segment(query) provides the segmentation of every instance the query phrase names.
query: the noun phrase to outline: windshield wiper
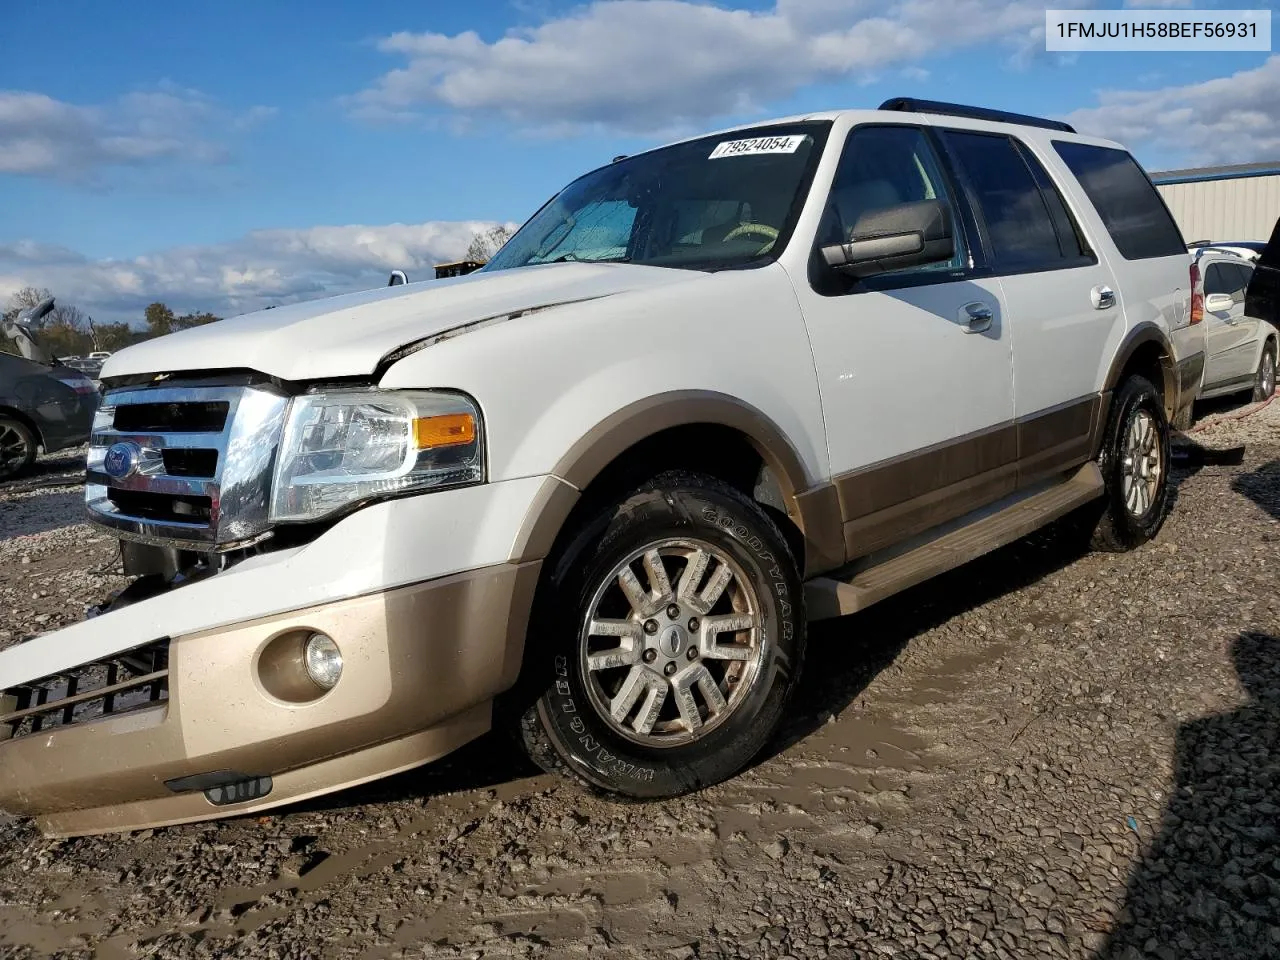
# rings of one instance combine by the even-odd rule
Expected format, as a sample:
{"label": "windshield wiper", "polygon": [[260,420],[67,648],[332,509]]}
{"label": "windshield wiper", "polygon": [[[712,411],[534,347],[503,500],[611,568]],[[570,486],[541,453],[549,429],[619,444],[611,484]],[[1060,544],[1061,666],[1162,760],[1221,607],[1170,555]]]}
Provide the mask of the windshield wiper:
{"label": "windshield wiper", "polygon": [[552,263],[568,262],[603,263],[613,263],[630,262],[631,257],[627,255],[623,255],[616,257],[600,257],[596,258],[588,257],[581,257],[572,252],[567,252],[551,260],[541,262]]}

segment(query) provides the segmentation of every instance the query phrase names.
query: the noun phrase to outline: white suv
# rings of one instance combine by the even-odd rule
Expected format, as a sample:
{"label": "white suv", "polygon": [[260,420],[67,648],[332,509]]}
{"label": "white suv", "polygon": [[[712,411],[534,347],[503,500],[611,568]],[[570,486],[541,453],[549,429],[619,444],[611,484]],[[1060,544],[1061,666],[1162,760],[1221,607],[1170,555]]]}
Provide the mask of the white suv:
{"label": "white suv", "polygon": [[890,101],[882,109],[820,113],[720,132],[615,161],[576,180],[539,210],[480,272],[272,309],[143,343],[110,357],[88,457],[88,516],[121,538],[125,569],[139,578],[99,616],[0,652],[0,805],[58,835],[113,830],[254,812],[435,760],[499,723],[514,727],[537,762],[596,787],[638,797],[672,796],[734,775],[774,734],[804,662],[806,621],[855,611],[1078,509],[1087,512],[1099,547],[1128,550],[1154,537],[1168,510],[1169,423],[1195,400],[1204,364],[1203,336],[1189,309],[1191,259],[1178,229],[1140,166],[1121,148],[1050,121],[920,101]]}
{"label": "white suv", "polygon": [[1245,314],[1245,294],[1255,268],[1255,262],[1220,248],[1204,247],[1197,250],[1193,273],[1192,316],[1204,324],[1206,362],[1200,398],[1207,398],[1249,392],[1253,401],[1268,400],[1275,392],[1277,361],[1277,330],[1271,323]]}

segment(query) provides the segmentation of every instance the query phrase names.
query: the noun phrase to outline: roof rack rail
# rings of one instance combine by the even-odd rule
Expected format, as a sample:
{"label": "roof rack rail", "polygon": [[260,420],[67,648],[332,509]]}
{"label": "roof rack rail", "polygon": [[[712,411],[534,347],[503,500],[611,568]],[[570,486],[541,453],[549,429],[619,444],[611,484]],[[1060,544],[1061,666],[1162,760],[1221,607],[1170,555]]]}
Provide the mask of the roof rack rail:
{"label": "roof rack rail", "polygon": [[1064,122],[987,108],[905,97],[896,97],[884,101],[878,109],[888,111],[912,112],[938,114],[1045,128],[1070,133],[1076,132],[1072,126]]}

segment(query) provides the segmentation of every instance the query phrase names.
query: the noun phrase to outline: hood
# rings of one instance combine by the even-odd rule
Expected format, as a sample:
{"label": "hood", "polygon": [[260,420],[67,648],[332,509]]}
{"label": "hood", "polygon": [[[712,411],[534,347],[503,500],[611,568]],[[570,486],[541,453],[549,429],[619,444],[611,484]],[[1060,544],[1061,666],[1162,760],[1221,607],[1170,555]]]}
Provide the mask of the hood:
{"label": "hood", "polygon": [[694,271],[620,264],[565,263],[526,267],[388,287],[259,311],[151,340],[120,351],[106,361],[101,377],[194,370],[249,369],[290,381],[371,375],[383,357],[403,345],[477,321],[531,309],[690,281],[705,274]]}

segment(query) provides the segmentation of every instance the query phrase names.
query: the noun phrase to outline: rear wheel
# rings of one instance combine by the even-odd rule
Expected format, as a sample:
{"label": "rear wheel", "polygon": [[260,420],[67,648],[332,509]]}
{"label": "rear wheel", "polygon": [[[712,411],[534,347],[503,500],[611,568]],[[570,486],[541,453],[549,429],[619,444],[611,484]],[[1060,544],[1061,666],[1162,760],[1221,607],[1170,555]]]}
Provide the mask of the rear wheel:
{"label": "rear wheel", "polygon": [[605,790],[633,797],[672,797],[721,781],[747,765],[775,732],[803,661],[804,623],[799,575],[784,538],[760,506],[714,478],[668,472],[586,524],[557,561],[535,614],[529,656],[541,661],[543,685],[520,720],[524,748],[539,765]]}
{"label": "rear wheel", "polygon": [[18,475],[30,467],[36,458],[37,444],[33,433],[23,422],[7,417],[0,417],[0,480],[9,479]]}
{"label": "rear wheel", "polygon": [[1274,341],[1268,341],[1264,346],[1256,376],[1252,397],[1253,401],[1257,402],[1266,400],[1274,395],[1276,387],[1276,346]]}
{"label": "rear wheel", "polygon": [[1168,468],[1170,460],[1170,429],[1160,394],[1148,380],[1140,376],[1131,376],[1114,395],[1099,460],[1105,487],[1101,516],[1093,530],[1092,545],[1097,549],[1117,552],[1133,549],[1153,539],[1166,519],[1169,507]]}

